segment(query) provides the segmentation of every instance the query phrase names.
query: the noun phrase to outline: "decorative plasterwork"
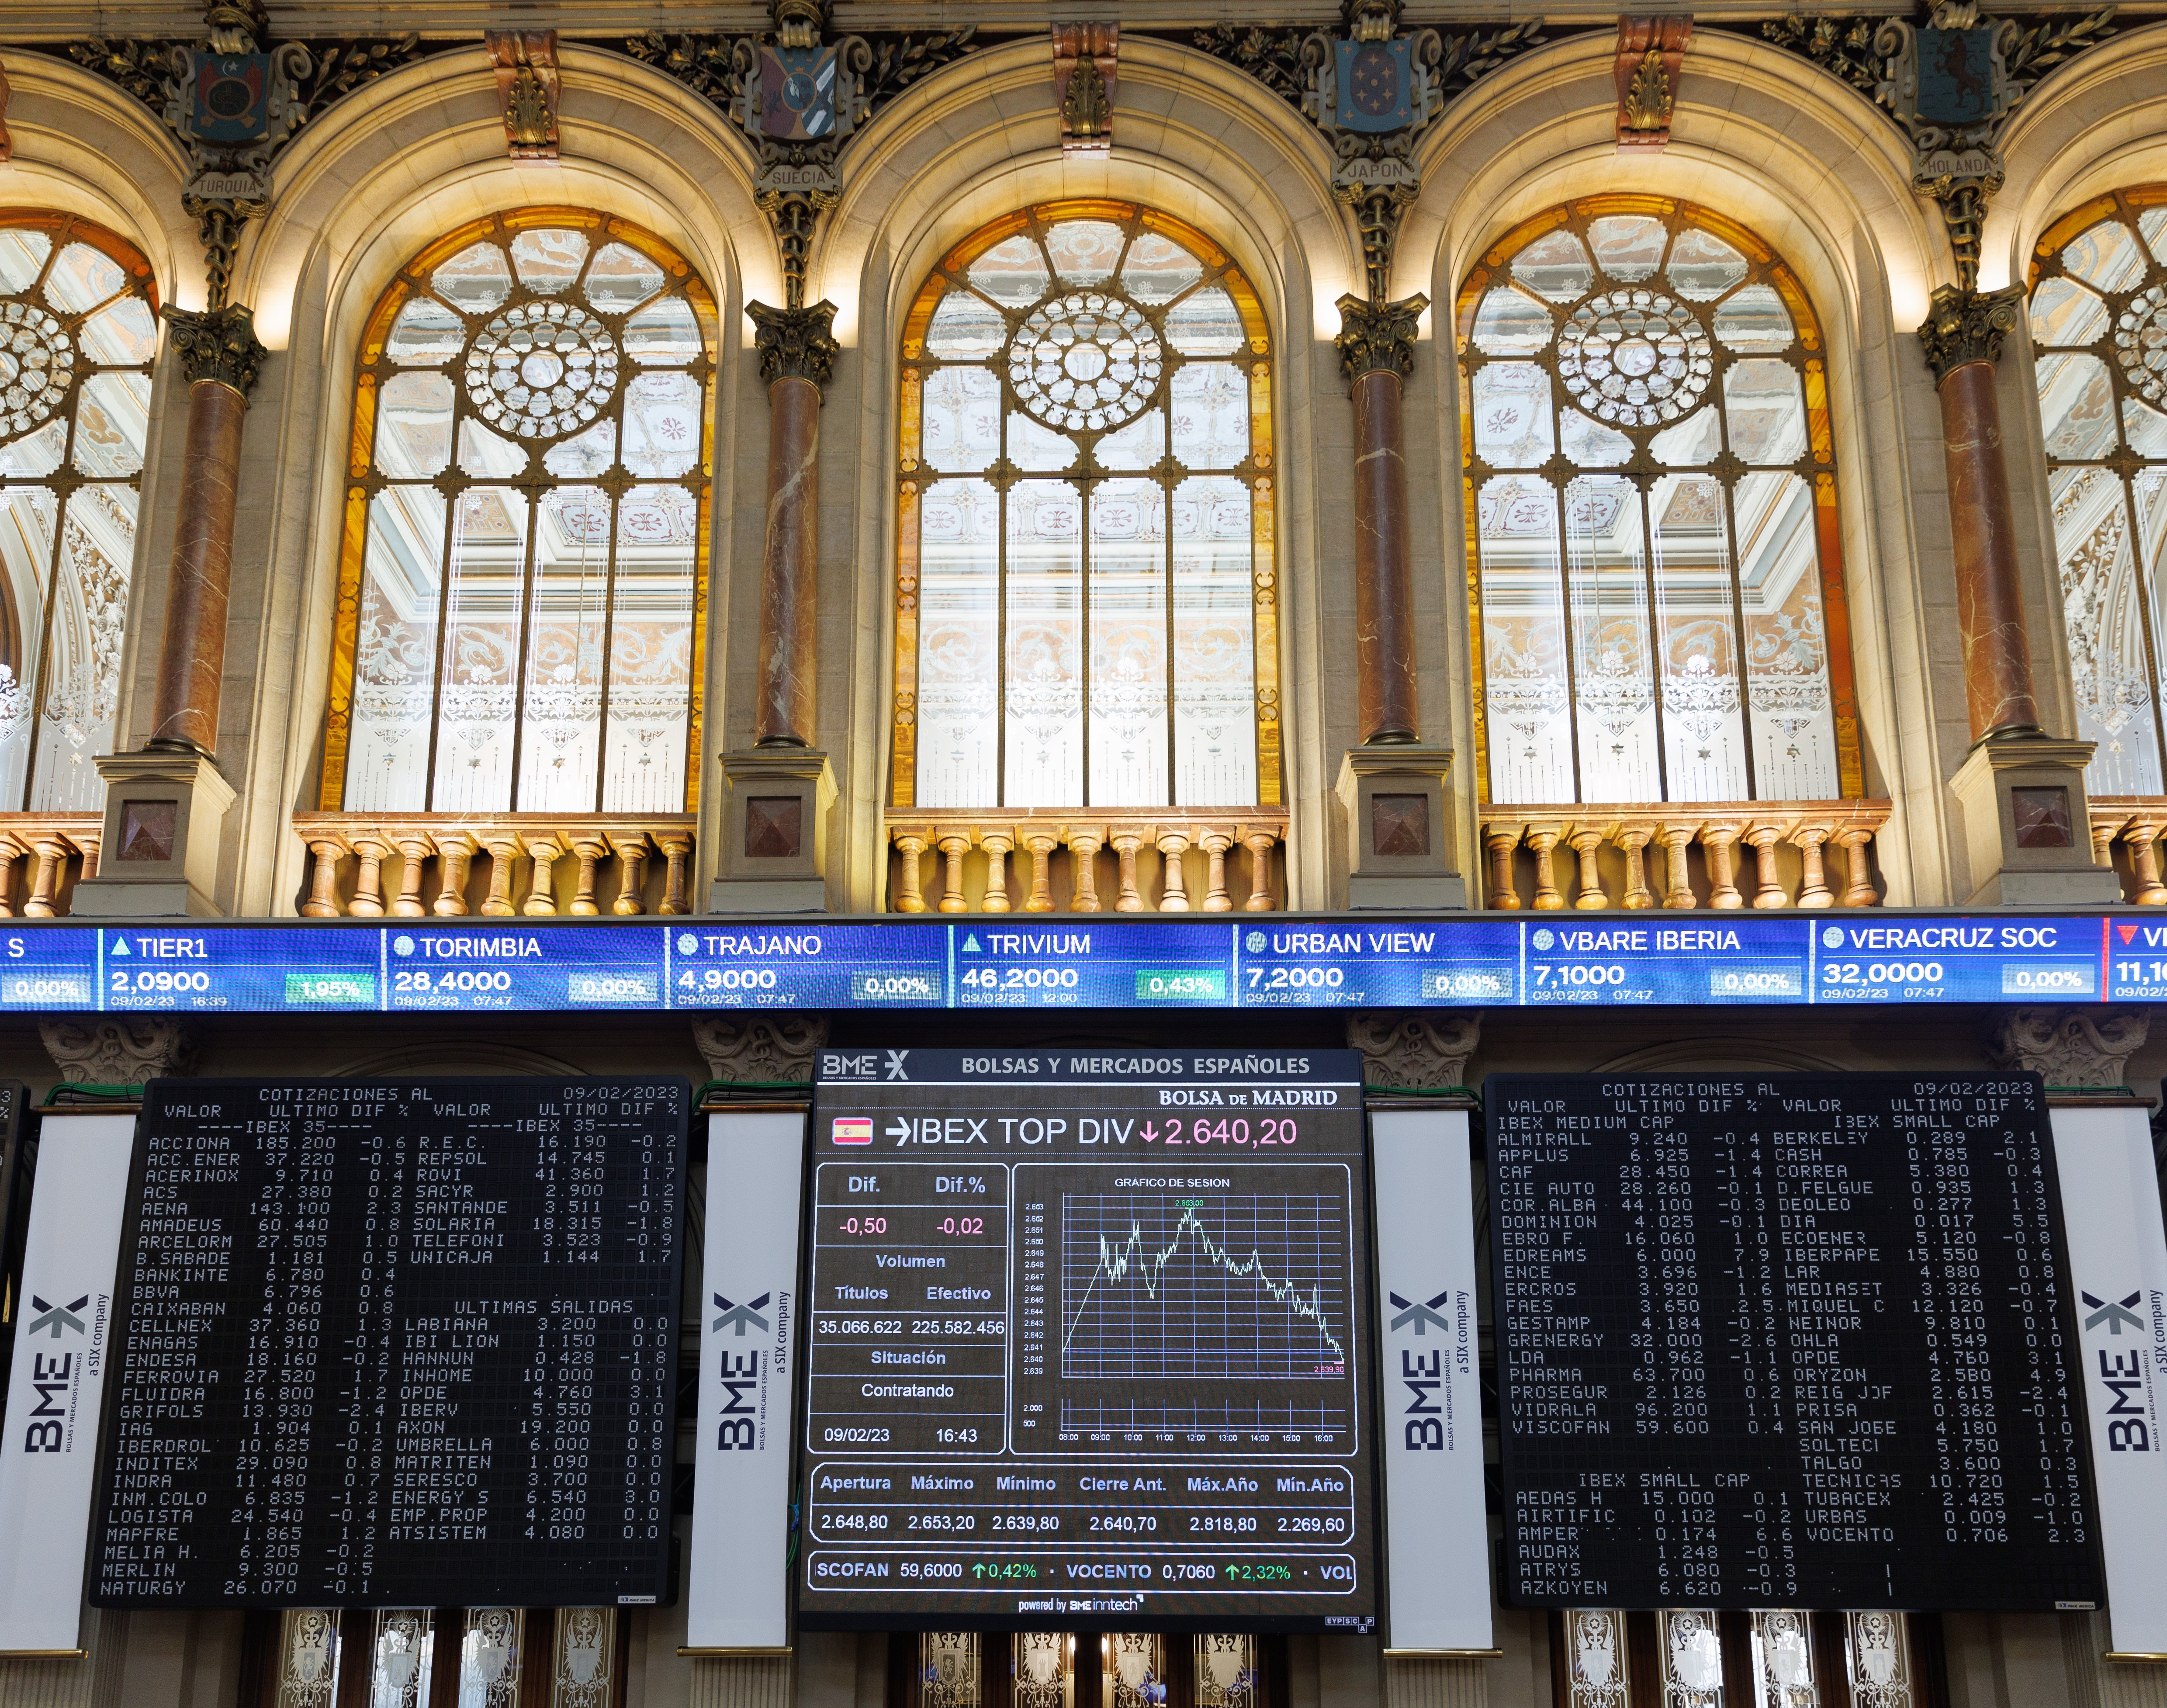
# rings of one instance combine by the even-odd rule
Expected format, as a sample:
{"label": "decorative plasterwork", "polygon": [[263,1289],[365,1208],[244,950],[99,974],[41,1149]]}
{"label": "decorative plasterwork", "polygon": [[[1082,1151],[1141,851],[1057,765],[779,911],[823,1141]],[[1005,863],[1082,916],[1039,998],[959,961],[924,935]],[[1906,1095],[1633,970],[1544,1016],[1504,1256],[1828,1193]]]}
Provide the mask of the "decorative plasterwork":
{"label": "decorative plasterwork", "polygon": [[58,1021],[40,1022],[40,1032],[44,1046],[66,1081],[80,1084],[140,1085],[155,1078],[185,1073],[193,1058],[193,1038],[185,1022],[177,1021],[109,1019],[84,1022]]}
{"label": "decorative plasterwork", "polygon": [[706,1062],[712,1079],[742,1084],[779,1085],[811,1082],[816,1052],[827,1042],[829,1022],[825,1017],[750,1016],[694,1019],[691,1025],[695,1045]]}
{"label": "decorative plasterwork", "polygon": [[208,379],[225,385],[245,397],[252,390],[268,353],[252,333],[252,311],[245,305],[230,305],[199,315],[167,307],[163,314],[171,329],[172,341],[190,385]]}
{"label": "decorative plasterwork", "polygon": [[2113,6],[2077,18],[2048,18],[2034,23],[1982,15],[1975,0],[1942,0],[1921,26],[1907,21],[1789,17],[1762,24],[1765,38],[1823,66],[1882,107],[1904,131],[1913,151],[1913,189],[1940,205],[1953,252],[1958,284],[1967,292],[1977,287],[1981,233],[1988,203],[2004,182],[2001,139],[2016,109],[2044,74],[2112,34]]}
{"label": "decorative plasterwork", "polygon": [[1990,294],[1944,285],[1936,289],[1931,296],[1929,316],[1919,329],[1924,357],[1937,385],[1954,369],[1974,362],[1997,363],[2004,337],[2015,329],[2023,311],[2026,289],[2019,284]]}
{"label": "decorative plasterwork", "polygon": [[1112,106],[1115,95],[1119,24],[1055,24],[1052,27],[1054,62],[1054,87],[1063,153],[1109,151],[1112,145]]}
{"label": "decorative plasterwork", "polygon": [[771,0],[771,29],[758,38],[651,30],[625,41],[628,53],[674,78],[721,109],[757,151],[755,200],[775,227],[785,281],[787,309],[803,309],[810,241],[819,214],[835,204],[840,193],[840,155],[864,122],[902,90],[974,48],[975,25],[951,30],[827,40],[827,0]]}
{"label": "decorative plasterwork", "polygon": [[2145,1043],[2148,1031],[2149,1010],[2142,1007],[2100,1009],[2027,1007],[2007,1010],[1998,1020],[1992,1039],[1992,1058],[2000,1067],[2039,1074],[2049,1086],[2079,1088],[2119,1088],[2126,1084],[2128,1059]]}
{"label": "decorative plasterwork", "polygon": [[1616,136],[1620,150],[1661,150],[1668,141],[1683,55],[1692,33],[1693,19],[1688,14],[1656,17],[1620,17],[1614,70],[1619,101]]}
{"label": "decorative plasterwork", "polygon": [[509,157],[517,160],[553,160],[559,156],[558,113],[561,91],[555,31],[490,31],[485,33],[485,47],[495,72]]}
{"label": "decorative plasterwork", "polygon": [[1419,317],[1428,302],[1422,294],[1394,302],[1374,303],[1350,294],[1341,296],[1337,305],[1342,317],[1342,327],[1335,340],[1345,377],[1351,382],[1364,374],[1380,370],[1407,375],[1411,373]]}
{"label": "decorative plasterwork", "polygon": [[841,346],[831,333],[836,305],[824,300],[808,307],[780,310],[756,302],[747,303],[746,312],[754,321],[760,377],[767,384],[782,378],[802,378],[824,388]]}
{"label": "decorative plasterwork", "polygon": [[1424,1090],[1456,1088],[1466,1084],[1466,1067],[1480,1041],[1481,1014],[1399,1010],[1350,1016],[1347,1023],[1347,1044],[1363,1054],[1365,1085]]}

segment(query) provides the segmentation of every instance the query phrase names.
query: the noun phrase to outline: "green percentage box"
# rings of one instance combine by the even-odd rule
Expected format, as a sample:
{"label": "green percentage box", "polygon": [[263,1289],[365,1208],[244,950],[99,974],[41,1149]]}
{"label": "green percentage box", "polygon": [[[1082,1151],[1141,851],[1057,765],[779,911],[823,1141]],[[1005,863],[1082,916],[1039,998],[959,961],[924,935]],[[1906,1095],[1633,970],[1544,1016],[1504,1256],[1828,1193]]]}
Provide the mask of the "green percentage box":
{"label": "green percentage box", "polygon": [[329,1006],[374,1005],[376,1000],[375,974],[368,973],[289,973],[285,974],[285,1002],[289,1005]]}
{"label": "green percentage box", "polygon": [[1135,976],[1136,1000],[1141,1002],[1224,1002],[1227,997],[1227,973],[1223,968],[1194,968],[1162,969],[1138,968]]}

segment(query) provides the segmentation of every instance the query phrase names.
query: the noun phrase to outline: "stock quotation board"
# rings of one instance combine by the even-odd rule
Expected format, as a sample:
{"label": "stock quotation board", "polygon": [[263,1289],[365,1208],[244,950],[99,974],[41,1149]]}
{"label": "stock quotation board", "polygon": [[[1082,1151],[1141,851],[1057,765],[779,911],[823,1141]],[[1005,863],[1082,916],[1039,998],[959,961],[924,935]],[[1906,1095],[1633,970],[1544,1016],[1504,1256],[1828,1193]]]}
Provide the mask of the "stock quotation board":
{"label": "stock quotation board", "polygon": [[1213,1629],[1370,1630],[1375,1617],[1372,1467],[1363,1441],[1370,1393],[1360,1060],[1345,1051],[1240,1053],[1091,1048],[981,1053],[918,1049],[822,1053],[814,1137],[800,1619],[816,1628],[951,1619],[1006,1629],[1211,1620]]}
{"label": "stock quotation board", "polygon": [[683,1080],[535,1078],[415,1082],[183,1080],[146,1087],[121,1253],[98,1505],[91,1539],[90,1600],[103,1607],[575,1605],[652,1604],[666,1593],[683,1187],[690,1089]]}
{"label": "stock quotation board", "polygon": [[1492,1075],[1485,1085],[1505,1522],[1501,1587],[1508,1603],[1534,1606],[2084,1609],[2103,1595],[2080,1392],[2069,1359],[2076,1340],[2054,1161],[2040,1080],[2027,1074],[1735,1074],[1731,1076]]}

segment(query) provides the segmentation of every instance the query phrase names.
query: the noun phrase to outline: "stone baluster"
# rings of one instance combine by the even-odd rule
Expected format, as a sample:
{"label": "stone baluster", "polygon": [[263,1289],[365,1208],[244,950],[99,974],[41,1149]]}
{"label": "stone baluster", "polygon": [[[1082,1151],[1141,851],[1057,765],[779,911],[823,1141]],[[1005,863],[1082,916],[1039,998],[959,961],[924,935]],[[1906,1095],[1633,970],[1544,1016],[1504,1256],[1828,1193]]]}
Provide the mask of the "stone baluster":
{"label": "stone baluster", "polygon": [[310,838],[306,844],[314,859],[310,896],[299,910],[303,916],[316,918],[338,917],[341,913],[336,894],[338,867],[347,849],[343,840],[325,833]]}
{"label": "stone baluster", "polygon": [[1015,847],[1015,837],[1010,831],[990,828],[981,832],[979,841],[987,855],[987,881],[981,910],[993,914],[1006,914],[1011,910],[1011,900],[1007,888],[1006,858]]}
{"label": "stone baluster", "polygon": [[1071,910],[1094,914],[1103,908],[1096,889],[1096,857],[1106,837],[1102,827],[1071,825],[1066,838],[1070,854]]}
{"label": "stone baluster", "polygon": [[644,831],[637,831],[608,839],[617,860],[619,877],[618,892],[611,907],[613,915],[633,916],[644,914],[644,888],[645,866],[651,849]]}
{"label": "stone baluster", "polygon": [[658,910],[662,915],[681,915],[691,912],[688,889],[690,862],[694,840],[689,832],[673,830],[660,834],[655,839],[666,861],[665,892]]}
{"label": "stone baluster", "polygon": [[1751,904],[1756,909],[1778,909],[1788,905],[1788,899],[1780,881],[1776,849],[1783,835],[1782,825],[1765,822],[1753,824],[1746,832],[1743,840],[1755,852],[1756,888]]}
{"label": "stone baluster", "polygon": [[1835,839],[1845,856],[1846,880],[1840,904],[1846,908],[1874,906],[1877,898],[1867,851],[1874,835],[1870,826],[1850,825],[1839,830]]}
{"label": "stone baluster", "polygon": [[1522,826],[1492,825],[1485,833],[1491,875],[1487,906],[1495,910],[1520,910],[1522,904],[1517,892],[1513,869],[1515,852],[1521,841]]}
{"label": "stone baluster", "polygon": [[1206,893],[1200,910],[1208,912],[1232,911],[1233,906],[1227,888],[1226,857],[1228,849],[1235,844],[1232,832],[1224,827],[1212,826],[1200,828],[1195,839],[1207,857]]}
{"label": "stone baluster", "polygon": [[1274,853],[1280,841],[1275,828],[1253,825],[1245,831],[1242,840],[1251,856],[1251,892],[1244,904],[1244,911],[1258,912],[1274,910],[1276,904],[1273,867]]}
{"label": "stone baluster", "polygon": [[1560,910],[1564,906],[1564,900],[1555,883],[1554,851],[1562,835],[1562,826],[1554,824],[1530,825],[1524,829],[1525,841],[1534,853],[1535,864],[1535,890],[1533,905],[1537,911]]}
{"label": "stone baluster", "polygon": [[597,916],[601,911],[596,898],[600,864],[609,854],[608,841],[601,834],[590,832],[575,835],[569,838],[570,849],[579,862],[574,897],[567,910],[571,915]]}
{"label": "stone baluster", "polygon": [[29,851],[12,836],[0,837],[0,917],[12,917],[14,914],[13,890],[19,862]]}
{"label": "stone baluster", "polygon": [[938,906],[943,914],[962,913],[968,910],[963,891],[962,862],[972,841],[968,830],[953,830],[941,832],[936,843],[944,858],[943,893]]}
{"label": "stone baluster", "polygon": [[432,851],[432,842],[426,834],[414,830],[400,833],[398,841],[402,862],[400,891],[390,906],[393,915],[403,917],[423,917],[427,911],[420,898],[427,866]]}
{"label": "stone baluster", "polygon": [[1031,865],[1028,889],[1023,911],[1032,913],[1051,912],[1053,909],[1051,873],[1052,856],[1058,843],[1058,833],[1053,826],[1034,823],[1017,826],[1015,837],[1030,851]]}
{"label": "stone baluster", "polygon": [[1655,837],[1666,852],[1666,889],[1661,906],[1667,910],[1693,910],[1698,905],[1691,888],[1687,850],[1698,832],[1698,826],[1691,823],[1666,822],[1659,826]]}
{"label": "stone baluster", "polygon": [[1601,880],[1597,854],[1605,839],[1605,832],[1598,827],[1576,827],[1568,840],[1578,857],[1578,893],[1573,904],[1576,910],[1603,910],[1610,904]]}
{"label": "stone baluster", "polygon": [[1703,847],[1710,890],[1709,906],[1721,910],[1736,910],[1744,904],[1734,879],[1735,848],[1741,826],[1733,824],[1712,823],[1701,826],[1700,840]]}
{"label": "stone baluster", "polygon": [[2140,907],[2167,904],[2167,885],[2162,883],[2158,841],[2162,830],[2161,822],[2138,816],[2122,832],[2122,839],[2130,849],[2133,893],[2129,899]]}
{"label": "stone baluster", "polygon": [[553,832],[526,837],[527,851],[533,863],[527,896],[520,910],[526,916],[553,916],[557,913],[553,870],[554,862],[566,851],[559,834]]}
{"label": "stone baluster", "polygon": [[1796,906],[1804,910],[1822,910],[1832,906],[1835,899],[1826,883],[1823,850],[1831,834],[1831,826],[1807,822],[1798,826],[1788,839],[1801,849],[1802,876]]}
{"label": "stone baluster", "polygon": [[2089,826],[2095,866],[2110,868],[2113,866],[2112,843],[2127,821],[2121,812],[2106,810],[2097,800],[2089,804]]}
{"label": "stone baluster", "polygon": [[471,911],[464,894],[472,859],[479,843],[469,832],[442,832],[436,839],[440,861],[440,889],[432,910],[440,916],[465,916]]}
{"label": "stone baluster", "polygon": [[896,833],[893,840],[898,852],[896,894],[892,903],[894,910],[911,915],[925,911],[920,865],[921,858],[931,843],[930,836],[915,831]]}
{"label": "stone baluster", "polygon": [[56,832],[33,832],[29,842],[36,858],[31,891],[23,907],[25,916],[34,918],[57,917],[57,899],[67,860],[73,851],[68,841]]}
{"label": "stone baluster", "polygon": [[1115,831],[1110,839],[1117,854],[1119,867],[1119,892],[1115,906],[1115,911],[1126,913],[1143,911],[1143,904],[1138,886],[1136,867],[1137,853],[1142,841],[1142,833],[1133,829],[1121,829]]}
{"label": "stone baluster", "polygon": [[358,834],[351,838],[358,863],[354,893],[346,911],[352,916],[381,917],[386,910],[382,893],[383,867],[396,851],[395,845],[382,833],[373,829]]}
{"label": "stone baluster", "polygon": [[511,894],[522,844],[515,831],[492,829],[480,839],[490,859],[490,885],[479,912],[489,917],[514,916],[517,910]]}
{"label": "stone baluster", "polygon": [[1158,910],[1163,912],[1186,912],[1191,910],[1186,890],[1183,859],[1190,842],[1188,832],[1181,829],[1160,828],[1156,834],[1156,846],[1162,857],[1162,892]]}
{"label": "stone baluster", "polygon": [[1620,823],[1613,840],[1624,854],[1626,866],[1626,883],[1620,906],[1628,910],[1647,910],[1655,907],[1655,898],[1646,884],[1645,851],[1653,835],[1653,827],[1645,824]]}

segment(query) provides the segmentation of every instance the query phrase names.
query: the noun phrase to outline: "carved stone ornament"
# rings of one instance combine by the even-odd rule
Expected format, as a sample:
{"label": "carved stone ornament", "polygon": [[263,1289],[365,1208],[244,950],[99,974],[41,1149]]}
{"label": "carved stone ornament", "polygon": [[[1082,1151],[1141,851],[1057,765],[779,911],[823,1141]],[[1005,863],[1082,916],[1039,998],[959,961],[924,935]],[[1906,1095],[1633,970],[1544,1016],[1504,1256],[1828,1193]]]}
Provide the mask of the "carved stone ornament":
{"label": "carved stone ornament", "polygon": [[754,301],[746,305],[746,313],[754,321],[761,379],[769,385],[781,378],[804,379],[823,388],[831,376],[833,362],[842,347],[831,333],[835,306],[825,300],[810,306],[779,309]]}
{"label": "carved stone ornament", "polygon": [[1350,294],[1341,296],[1337,305],[1342,316],[1342,327],[1335,340],[1344,375],[1350,383],[1364,373],[1383,370],[1405,376],[1412,372],[1420,314],[1428,307],[1428,298],[1419,294],[1395,302],[1375,303]]}
{"label": "carved stone ornament", "polygon": [[694,1041],[713,1079],[741,1084],[776,1085],[808,1083],[813,1078],[814,1054],[828,1040],[829,1023],[826,1018],[795,1016],[702,1016],[691,1021]]}
{"label": "carved stone ornament", "polygon": [[171,329],[171,342],[190,384],[208,380],[225,385],[246,396],[252,390],[268,353],[252,332],[252,310],[245,305],[229,305],[214,310],[196,314],[168,307],[162,313]]}
{"label": "carved stone ornament", "polygon": [[1347,1043],[1363,1055],[1365,1086],[1438,1090],[1465,1085],[1467,1064],[1480,1042],[1481,1014],[1399,1010],[1359,1014],[1348,1018]]}
{"label": "carved stone ornament", "polygon": [[1112,146],[1111,113],[1115,95],[1119,34],[1119,24],[1055,24],[1052,26],[1055,90],[1063,152],[1105,152]]}
{"label": "carved stone ornament", "polygon": [[495,72],[509,157],[517,160],[554,160],[559,153],[558,109],[561,93],[561,77],[557,61],[557,33],[554,30],[522,31],[485,31],[485,47]]}
{"label": "carved stone ornament", "polygon": [[193,1042],[185,1022],[177,1021],[105,1019],[90,1021],[51,1021],[40,1023],[40,1040],[65,1080],[78,1084],[140,1085],[155,1078],[185,1074],[193,1060]]}
{"label": "carved stone ornament", "polygon": [[1928,318],[1919,328],[1923,355],[1937,385],[1958,368],[1972,363],[1996,363],[2005,337],[2015,329],[2024,310],[2025,288],[2019,284],[1990,294],[1945,285],[1937,288],[1931,296]]}
{"label": "carved stone ornament", "polygon": [[1992,1058],[1999,1067],[2040,1074],[2049,1087],[2117,1088],[2126,1085],[2128,1058],[2146,1043],[2150,1015],[2146,1008],[2076,1008],[2027,1007],[2008,1010],[2000,1017],[1993,1038]]}
{"label": "carved stone ornament", "polygon": [[1616,135],[1619,150],[1661,149],[1668,142],[1683,54],[1692,33],[1693,19],[1688,16],[1621,17],[1619,20],[1614,72],[1619,99]]}

